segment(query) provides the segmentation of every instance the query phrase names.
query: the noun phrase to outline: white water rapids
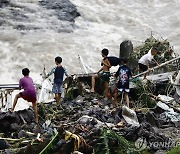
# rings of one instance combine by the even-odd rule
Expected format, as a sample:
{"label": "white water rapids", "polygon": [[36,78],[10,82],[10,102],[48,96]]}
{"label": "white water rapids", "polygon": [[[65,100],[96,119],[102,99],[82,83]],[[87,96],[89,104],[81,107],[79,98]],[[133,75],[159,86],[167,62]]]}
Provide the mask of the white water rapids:
{"label": "white water rapids", "polygon": [[[95,70],[99,70],[101,56],[100,52],[102,48],[107,47],[112,55],[119,56],[119,46],[122,41],[126,39],[130,39],[134,46],[141,44],[146,38],[150,36],[152,31],[153,36],[158,39],[162,38],[168,40],[174,48],[175,52],[180,53],[180,0],[88,0],[71,0],[72,3],[77,6],[77,9],[81,15],[80,17],[76,18],[74,26],[71,26],[71,22],[58,20],[57,16],[53,15],[51,10],[46,9],[38,4],[38,0],[12,0],[15,6],[17,11],[25,12],[18,18],[22,18],[25,20],[12,20],[11,14],[9,6],[0,9],[0,15],[4,17],[7,23],[0,26],[0,84],[9,83],[17,83],[22,74],[21,73],[22,68],[27,67],[31,70],[30,76],[36,81],[39,77],[44,65],[48,71],[54,66],[54,58],[60,55],[63,59],[63,64],[67,69],[70,74],[78,73],[82,73],[82,68],[77,57],[80,55],[86,63]],[[34,29],[30,28],[29,30],[20,30],[14,27],[21,24],[31,27],[35,27]],[[28,16],[28,21],[27,19],[23,16]],[[64,27],[65,31],[61,31]]]}

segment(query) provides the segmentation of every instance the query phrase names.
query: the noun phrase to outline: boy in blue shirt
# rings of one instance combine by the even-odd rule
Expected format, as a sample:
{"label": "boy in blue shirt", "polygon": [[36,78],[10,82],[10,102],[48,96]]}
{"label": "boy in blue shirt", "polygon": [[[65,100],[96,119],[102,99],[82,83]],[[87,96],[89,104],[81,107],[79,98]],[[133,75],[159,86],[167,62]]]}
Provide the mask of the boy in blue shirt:
{"label": "boy in blue shirt", "polygon": [[63,66],[62,68],[61,62],[62,64],[62,58],[58,56],[58,57],[55,58],[55,61],[56,67],[55,67],[47,74],[46,78],[47,78],[54,73],[54,81],[52,91],[55,95],[55,97],[57,105],[60,105],[61,94],[62,92],[62,88],[64,73],[67,77],[68,75],[66,70]]}

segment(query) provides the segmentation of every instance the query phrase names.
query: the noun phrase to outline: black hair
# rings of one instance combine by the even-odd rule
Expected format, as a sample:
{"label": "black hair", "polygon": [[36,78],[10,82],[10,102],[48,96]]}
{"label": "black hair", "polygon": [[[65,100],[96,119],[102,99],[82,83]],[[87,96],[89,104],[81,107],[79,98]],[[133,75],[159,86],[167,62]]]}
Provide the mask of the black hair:
{"label": "black hair", "polygon": [[157,52],[158,51],[156,47],[154,47],[151,49]]}
{"label": "black hair", "polygon": [[102,55],[103,53],[106,57],[109,53],[109,50],[105,48],[102,50]]}
{"label": "black hair", "polygon": [[25,69],[22,69],[22,73],[24,76],[28,76],[30,72],[31,71],[27,68],[23,68]]}
{"label": "black hair", "polygon": [[127,64],[128,62],[128,58],[124,57],[123,58],[122,56],[121,61],[123,64]]}
{"label": "black hair", "polygon": [[58,57],[55,58],[55,63],[56,61],[59,65],[62,61],[62,58],[58,56]]}

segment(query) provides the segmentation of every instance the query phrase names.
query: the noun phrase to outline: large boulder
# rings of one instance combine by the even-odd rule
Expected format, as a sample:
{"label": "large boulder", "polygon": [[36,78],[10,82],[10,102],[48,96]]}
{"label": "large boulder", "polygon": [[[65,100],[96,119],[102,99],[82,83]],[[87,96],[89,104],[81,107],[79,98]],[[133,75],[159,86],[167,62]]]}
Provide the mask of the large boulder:
{"label": "large boulder", "polygon": [[0,7],[3,7],[9,4],[10,2],[10,0],[0,0]]}
{"label": "large boulder", "polygon": [[133,53],[133,45],[131,41],[130,40],[127,40],[123,41],[120,45],[120,50],[119,57],[122,58],[120,57],[124,57],[128,58],[130,55],[132,51]]}
{"label": "large boulder", "polygon": [[80,16],[80,14],[77,10],[76,6],[72,4],[69,0],[42,0],[38,3],[41,3],[39,4],[45,7],[45,8],[55,10],[55,14],[59,17],[57,18],[61,20],[69,21],[73,22],[76,17]]}

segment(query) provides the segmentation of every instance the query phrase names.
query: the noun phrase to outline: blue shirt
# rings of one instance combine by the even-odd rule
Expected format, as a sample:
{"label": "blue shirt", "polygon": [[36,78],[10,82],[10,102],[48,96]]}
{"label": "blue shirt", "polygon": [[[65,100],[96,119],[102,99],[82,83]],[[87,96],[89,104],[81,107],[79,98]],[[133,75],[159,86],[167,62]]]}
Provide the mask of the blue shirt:
{"label": "blue shirt", "polygon": [[56,66],[58,67],[55,67],[48,73],[46,77],[48,78],[48,77],[54,73],[54,83],[57,84],[62,84],[63,80],[64,74],[67,76],[68,76],[67,72],[65,68],[61,66]]}

